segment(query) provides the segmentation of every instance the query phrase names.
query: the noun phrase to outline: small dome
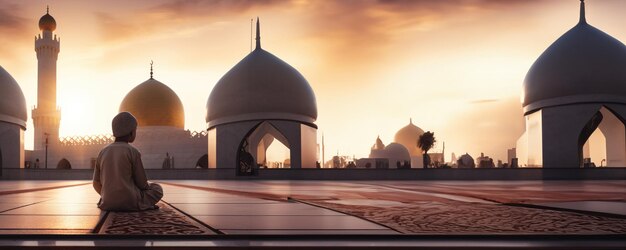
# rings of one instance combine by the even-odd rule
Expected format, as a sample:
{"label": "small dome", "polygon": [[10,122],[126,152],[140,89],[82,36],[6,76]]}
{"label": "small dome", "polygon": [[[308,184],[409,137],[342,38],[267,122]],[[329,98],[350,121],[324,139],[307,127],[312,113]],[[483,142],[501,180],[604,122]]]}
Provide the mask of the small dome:
{"label": "small dome", "polygon": [[391,143],[385,147],[385,152],[386,158],[396,160],[406,161],[410,161],[410,155],[408,150],[402,145],[398,143]]}
{"label": "small dome", "polygon": [[545,107],[575,103],[602,102],[611,102],[626,103],[626,46],[621,42],[587,23],[584,14],[584,3],[581,3],[581,16],[578,24],[563,35],[545,50],[530,68],[524,81],[523,105],[526,113]]}
{"label": "small dome", "polygon": [[15,124],[20,126],[24,129],[26,128],[27,114],[26,102],[22,90],[13,77],[0,65],[0,122],[5,122]]}
{"label": "small dome", "polygon": [[418,140],[420,136],[424,134],[424,131],[420,128],[416,126],[412,123],[412,118],[409,124],[401,129],[396,133],[394,137],[394,141],[403,145],[409,151],[412,156],[422,156],[422,151],[417,145]]}
{"label": "small dome", "polygon": [[39,23],[39,27],[41,31],[47,30],[48,31],[54,31],[56,28],[56,22],[54,18],[50,15],[49,14],[47,10],[47,13],[40,18]]}
{"label": "small dome", "polygon": [[127,94],[120,105],[119,112],[127,111],[134,115],[138,121],[138,126],[169,126],[184,129],[184,109],[181,101],[174,91],[164,84],[152,78],[138,85]]}
{"label": "small dome", "polygon": [[206,120],[210,127],[225,123],[249,120],[268,119],[280,119],[296,121],[312,124],[317,118],[317,108],[315,94],[306,79],[294,68],[277,57],[261,48],[259,35],[257,31],[257,48],[238,63],[219,80],[211,92],[207,104],[207,113]]}

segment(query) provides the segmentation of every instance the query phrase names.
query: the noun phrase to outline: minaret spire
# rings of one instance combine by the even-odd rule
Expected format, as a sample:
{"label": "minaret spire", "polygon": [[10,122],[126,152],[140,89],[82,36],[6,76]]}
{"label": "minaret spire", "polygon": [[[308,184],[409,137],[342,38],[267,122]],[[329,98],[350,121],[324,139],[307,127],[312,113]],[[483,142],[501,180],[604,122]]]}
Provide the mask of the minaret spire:
{"label": "minaret spire", "polygon": [[580,2],[580,16],[579,23],[581,23],[586,24],[585,9],[585,7],[584,0],[580,0],[581,4]]}
{"label": "minaret spire", "polygon": [[37,63],[37,104],[32,111],[32,117],[34,128],[34,150],[36,157],[43,159],[43,151],[48,145],[54,149],[55,145],[59,140],[59,130],[61,115],[57,105],[57,62],[60,49],[60,41],[57,36],[53,32],[56,28],[56,22],[49,14],[49,5],[46,5],[46,14],[41,17],[39,24],[40,34],[36,37],[34,47],[36,53]]}
{"label": "minaret spire", "polygon": [[150,68],[150,79],[153,79],[153,62],[151,59]]}
{"label": "minaret spire", "polygon": [[260,36],[260,28],[259,19],[257,16],[256,29],[256,48],[254,49],[261,49]]}

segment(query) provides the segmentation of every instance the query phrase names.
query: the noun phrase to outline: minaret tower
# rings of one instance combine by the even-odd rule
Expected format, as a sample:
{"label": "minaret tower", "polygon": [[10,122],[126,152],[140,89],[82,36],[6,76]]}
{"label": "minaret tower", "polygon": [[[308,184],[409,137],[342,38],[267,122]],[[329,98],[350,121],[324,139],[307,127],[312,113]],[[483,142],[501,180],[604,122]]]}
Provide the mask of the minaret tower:
{"label": "minaret tower", "polygon": [[[39,27],[42,33],[35,37],[35,49],[38,61],[37,106],[33,109],[32,114],[34,125],[34,150],[42,150],[46,147],[46,143],[53,143],[58,141],[59,130],[61,115],[60,111],[57,107],[57,103],[56,99],[57,93],[56,84],[57,60],[60,49],[60,39],[53,35],[53,32],[56,28],[56,21],[49,13],[49,9],[47,9],[46,14],[39,19]],[[47,138],[49,142],[45,142]]]}

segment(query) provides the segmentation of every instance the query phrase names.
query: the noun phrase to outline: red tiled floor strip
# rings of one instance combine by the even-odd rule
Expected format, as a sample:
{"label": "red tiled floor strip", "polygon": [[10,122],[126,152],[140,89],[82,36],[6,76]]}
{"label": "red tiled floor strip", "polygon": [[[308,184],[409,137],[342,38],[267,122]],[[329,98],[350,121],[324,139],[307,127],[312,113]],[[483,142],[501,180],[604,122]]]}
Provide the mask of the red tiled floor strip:
{"label": "red tiled floor strip", "polygon": [[72,187],[90,184],[92,182],[87,182],[83,183],[67,185],[55,186],[28,189],[12,190],[4,191],[0,191],[0,195],[6,195],[24,193],[39,191],[49,190],[63,188]]}

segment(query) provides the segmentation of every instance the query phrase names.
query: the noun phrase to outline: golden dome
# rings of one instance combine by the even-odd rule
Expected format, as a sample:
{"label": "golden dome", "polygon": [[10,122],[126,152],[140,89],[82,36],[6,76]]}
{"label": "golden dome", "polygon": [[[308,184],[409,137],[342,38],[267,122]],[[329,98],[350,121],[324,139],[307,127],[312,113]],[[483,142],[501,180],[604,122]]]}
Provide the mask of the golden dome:
{"label": "golden dome", "polygon": [[137,118],[139,127],[146,126],[169,126],[184,129],[184,109],[181,101],[174,91],[164,84],[152,78],[140,84],[129,92],[123,100],[118,111],[121,112],[128,111]]}
{"label": "golden dome", "polygon": [[54,31],[56,28],[56,22],[54,18],[50,15],[49,14],[47,9],[47,13],[39,19],[39,27],[41,31],[47,30],[48,31]]}

